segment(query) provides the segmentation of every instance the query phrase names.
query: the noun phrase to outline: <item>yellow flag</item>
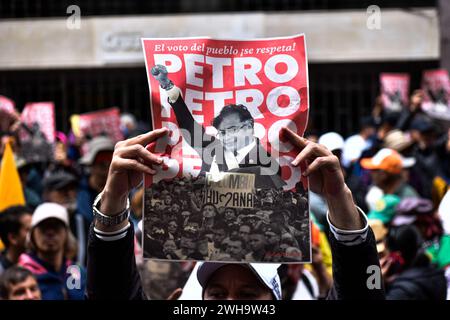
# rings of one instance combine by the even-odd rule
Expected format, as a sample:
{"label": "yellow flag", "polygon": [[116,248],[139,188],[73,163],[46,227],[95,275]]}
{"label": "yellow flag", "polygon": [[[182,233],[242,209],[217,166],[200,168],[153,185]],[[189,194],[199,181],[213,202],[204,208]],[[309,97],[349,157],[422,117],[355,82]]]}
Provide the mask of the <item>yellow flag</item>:
{"label": "yellow flag", "polygon": [[80,124],[80,116],[81,115],[75,114],[70,117],[70,119],[71,127],[73,132],[76,137],[80,137],[81,136],[81,132],[79,122]]}
{"label": "yellow flag", "polygon": [[9,141],[5,144],[5,148],[1,164],[0,171],[0,211],[14,205],[25,205],[25,200],[22,187],[21,182],[16,166],[12,150]]}

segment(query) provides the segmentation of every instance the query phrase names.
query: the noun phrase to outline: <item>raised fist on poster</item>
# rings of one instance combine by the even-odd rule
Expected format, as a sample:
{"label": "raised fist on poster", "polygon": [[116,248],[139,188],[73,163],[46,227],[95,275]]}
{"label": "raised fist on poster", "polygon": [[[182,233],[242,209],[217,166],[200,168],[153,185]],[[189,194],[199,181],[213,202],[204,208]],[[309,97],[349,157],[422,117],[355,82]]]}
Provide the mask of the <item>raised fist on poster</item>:
{"label": "raised fist on poster", "polygon": [[161,87],[165,90],[169,90],[174,86],[173,82],[169,79],[167,75],[168,75],[167,69],[165,66],[161,65],[155,65],[151,70],[151,72],[153,76],[159,83]]}

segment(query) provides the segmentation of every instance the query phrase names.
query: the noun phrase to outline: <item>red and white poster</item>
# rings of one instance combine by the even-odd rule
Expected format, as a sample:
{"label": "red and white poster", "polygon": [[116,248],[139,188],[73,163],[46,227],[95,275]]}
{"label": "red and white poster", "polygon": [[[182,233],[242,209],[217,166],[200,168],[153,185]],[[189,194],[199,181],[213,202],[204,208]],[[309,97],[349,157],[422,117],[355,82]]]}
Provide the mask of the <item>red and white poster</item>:
{"label": "red and white poster", "polygon": [[437,70],[430,70],[424,71],[422,79],[422,89],[424,93],[424,99],[422,105],[422,109],[428,114],[434,118],[442,120],[450,121],[450,80],[448,71],[444,69]]}
{"label": "red and white poster", "polygon": [[401,111],[403,107],[407,105],[409,97],[409,90],[410,78],[409,74],[403,73],[380,73],[380,84],[381,88],[382,100],[384,108],[390,111],[397,112]]}
{"label": "red and white poster", "polygon": [[114,107],[114,108],[105,109],[82,114],[76,117],[76,121],[72,119],[72,126],[77,126],[73,129],[77,136],[85,137],[88,136],[92,138],[101,135],[106,135],[114,141],[118,141],[123,139],[122,131],[121,133],[120,128],[120,110]]}
{"label": "red and white poster", "polygon": [[302,136],[307,125],[309,102],[306,48],[304,35],[290,37],[252,40],[219,40],[208,38],[142,39],[151,97],[152,128],[168,127],[171,132],[168,138],[159,140],[151,149],[163,157],[164,164],[155,175],[145,177],[145,188],[143,247],[145,258],[168,260],[192,260],[254,262],[305,262],[311,259],[307,182],[301,175],[300,169],[289,164],[297,154],[290,142],[280,140],[280,130],[287,126]]}
{"label": "red and white poster", "polygon": [[[25,124],[28,128],[37,130],[43,133],[47,141],[51,143],[55,141],[56,128],[55,127],[55,107],[53,102],[35,102],[31,103],[27,103],[24,108],[20,116],[21,122]],[[28,133],[22,129],[21,134],[21,138],[25,140],[29,137]]]}
{"label": "red and white poster", "polygon": [[11,114],[15,112],[15,106],[14,102],[10,99],[4,96],[1,96],[0,94],[0,112],[10,113]]}

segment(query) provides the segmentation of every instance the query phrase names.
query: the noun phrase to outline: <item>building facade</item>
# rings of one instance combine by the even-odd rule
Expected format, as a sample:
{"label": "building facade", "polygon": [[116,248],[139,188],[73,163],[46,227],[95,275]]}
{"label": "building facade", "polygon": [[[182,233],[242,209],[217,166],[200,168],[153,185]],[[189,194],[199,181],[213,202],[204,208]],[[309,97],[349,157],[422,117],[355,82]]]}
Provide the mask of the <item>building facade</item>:
{"label": "building facade", "polygon": [[290,0],[190,1],[23,1],[0,1],[0,93],[14,100],[19,110],[28,102],[43,101],[54,101],[56,106],[57,128],[67,132],[71,114],[116,106],[150,122],[150,102],[140,37],[172,37],[209,36],[223,38],[253,38],[283,36],[305,33],[308,48],[311,118],[311,128],[319,132],[335,130],[347,135],[357,131],[359,117],[369,114],[379,90],[379,72],[409,72],[411,76],[411,90],[418,88],[423,70],[439,67],[441,58],[439,9],[435,1],[378,1],[378,7],[373,7],[369,1],[296,1]]}

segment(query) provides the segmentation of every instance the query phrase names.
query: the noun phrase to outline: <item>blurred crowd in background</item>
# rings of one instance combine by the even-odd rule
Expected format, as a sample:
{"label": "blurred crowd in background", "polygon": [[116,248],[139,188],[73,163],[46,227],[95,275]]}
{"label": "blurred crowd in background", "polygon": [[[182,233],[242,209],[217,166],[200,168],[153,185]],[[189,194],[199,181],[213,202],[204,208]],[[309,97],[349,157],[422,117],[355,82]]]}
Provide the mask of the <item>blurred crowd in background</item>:
{"label": "blurred crowd in background", "polygon": [[[112,158],[115,142],[148,131],[147,121],[139,121],[131,114],[119,114],[113,122],[92,134],[74,127],[70,132],[55,132],[53,141],[49,141],[39,124],[25,123],[15,107],[7,107],[3,96],[4,107],[0,108],[1,155],[0,188],[0,237],[2,242],[0,257],[0,299],[84,299],[86,255],[89,227],[92,221],[92,205],[95,197],[104,187]],[[316,132],[312,129],[306,131],[305,136],[326,146],[340,159],[347,185],[352,190],[355,202],[367,215],[376,236],[384,283],[388,299],[415,299],[442,300],[448,298],[447,285],[450,281],[450,137],[449,123],[429,116],[421,108],[425,92],[416,89],[399,111],[387,111],[380,97],[374,103],[372,113],[360,119],[359,131],[345,138],[337,132]],[[331,264],[333,260],[327,238],[326,203],[320,196],[309,192],[312,235],[312,264],[284,264],[280,270],[284,299],[323,299],[332,284]],[[140,238],[136,238],[135,244],[136,258],[141,269],[148,297],[164,300],[175,288],[183,286],[195,263],[143,261]],[[144,189],[140,188],[131,193],[132,221],[139,236]],[[172,227],[173,220],[168,219],[161,227],[168,236]],[[120,135],[111,135],[111,126],[120,128]],[[167,239],[157,239],[162,246]],[[21,131],[27,131],[25,139]]]}

